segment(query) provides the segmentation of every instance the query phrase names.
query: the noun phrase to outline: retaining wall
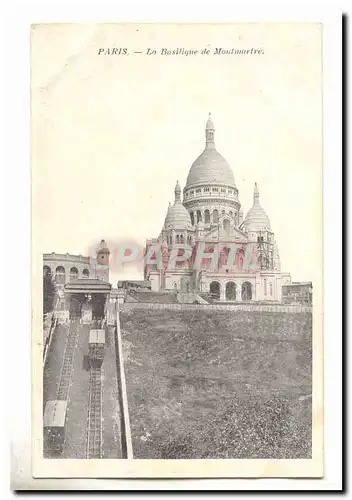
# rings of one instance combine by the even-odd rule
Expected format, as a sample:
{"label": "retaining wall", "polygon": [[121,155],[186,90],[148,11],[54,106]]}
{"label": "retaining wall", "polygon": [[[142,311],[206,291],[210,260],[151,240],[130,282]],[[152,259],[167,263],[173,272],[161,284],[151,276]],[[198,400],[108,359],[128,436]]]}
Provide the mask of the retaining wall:
{"label": "retaining wall", "polygon": [[207,305],[199,304],[174,304],[152,303],[130,303],[119,304],[120,311],[128,311],[136,309],[159,310],[198,311],[227,311],[249,311],[281,313],[312,313],[312,306],[294,305],[270,305],[248,304],[205,304]]}

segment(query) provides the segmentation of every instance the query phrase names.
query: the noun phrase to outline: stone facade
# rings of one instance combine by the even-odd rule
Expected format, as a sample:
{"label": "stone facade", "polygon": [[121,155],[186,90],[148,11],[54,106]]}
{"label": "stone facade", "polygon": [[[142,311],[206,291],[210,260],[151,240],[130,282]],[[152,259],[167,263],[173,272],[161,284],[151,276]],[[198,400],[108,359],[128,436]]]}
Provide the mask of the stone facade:
{"label": "stone facade", "polygon": [[54,280],[59,288],[63,288],[65,284],[74,279],[87,278],[98,278],[103,280],[109,282],[109,259],[110,253],[104,240],[103,239],[98,247],[97,247],[95,255],[88,257],[80,255],[62,254],[53,253],[49,254],[43,254],[43,273],[49,273],[53,276]]}
{"label": "stone facade", "polygon": [[[255,184],[253,195],[253,205],[244,218],[233,173],[227,162],[215,149],[215,128],[210,115],[205,128],[206,141],[204,150],[191,167],[183,192],[183,198],[181,202],[181,189],[178,181],[175,188],[175,204],[169,205],[160,236],[146,241],[146,253],[159,244],[162,264],[148,263],[145,267],[145,279],[149,279],[153,291],[178,290],[184,292],[194,291],[209,294],[216,300],[236,302],[243,301],[267,301],[280,302],[282,298],[282,286],[289,284],[291,280],[290,274],[281,271],[281,264],[278,248],[269,218],[259,201],[259,187]],[[192,254],[184,261],[170,267],[170,263],[176,255],[181,256],[186,252]],[[256,266],[248,266],[248,251],[255,254]],[[230,256],[234,257],[234,265],[229,269],[224,269]],[[203,252],[203,259],[196,265],[196,256],[199,251]],[[216,264],[209,267],[212,254],[216,253]],[[235,256],[230,253],[235,244],[236,248]]]}

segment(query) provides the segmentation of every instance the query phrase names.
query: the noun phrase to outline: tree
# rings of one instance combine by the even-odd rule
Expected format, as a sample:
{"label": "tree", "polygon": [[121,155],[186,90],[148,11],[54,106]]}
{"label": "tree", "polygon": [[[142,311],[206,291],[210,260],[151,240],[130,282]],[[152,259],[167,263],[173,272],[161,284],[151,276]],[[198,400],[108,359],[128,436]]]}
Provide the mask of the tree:
{"label": "tree", "polygon": [[48,271],[43,273],[43,313],[45,314],[52,311],[53,310],[54,300],[56,292],[56,286],[53,280],[52,274]]}

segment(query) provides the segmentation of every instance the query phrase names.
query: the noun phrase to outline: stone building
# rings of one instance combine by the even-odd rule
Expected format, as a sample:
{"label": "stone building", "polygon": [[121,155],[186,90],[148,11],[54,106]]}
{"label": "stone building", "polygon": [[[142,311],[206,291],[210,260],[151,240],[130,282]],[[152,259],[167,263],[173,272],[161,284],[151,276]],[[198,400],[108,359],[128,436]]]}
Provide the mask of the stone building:
{"label": "stone building", "polygon": [[[181,200],[181,188],[177,180],[174,195],[174,204],[169,206],[159,237],[146,241],[146,254],[159,245],[161,249],[161,264],[150,262],[145,265],[144,278],[151,282],[152,290],[157,291],[177,290],[181,292],[210,293],[214,299],[224,301],[282,301],[282,286],[291,282],[290,274],[282,271],[278,247],[269,217],[260,203],[259,186],[255,184],[253,194],[253,205],[244,218],[233,172],[224,157],[215,148],[215,128],[210,113],[205,130],[205,149],[191,166]],[[169,266],[174,256],[188,255],[191,248],[191,256],[183,262],[176,261],[174,266]],[[209,258],[204,258],[196,265],[198,252],[208,254]],[[235,246],[234,265],[227,261]],[[212,254],[216,255],[215,265],[209,266],[209,259],[213,263]],[[254,260],[256,265],[248,266]]]}
{"label": "stone building", "polygon": [[107,301],[110,296],[111,288],[109,281],[109,264],[110,252],[104,239],[101,242],[90,257],[80,255],[62,254],[51,253],[43,255],[43,274],[50,274],[55,282],[57,292],[54,301],[54,308],[61,323],[70,319],[79,318],[83,318],[83,321],[89,322],[93,319],[100,319],[104,318]]}
{"label": "stone building", "polygon": [[292,282],[292,283],[284,285],[282,291],[282,301],[286,304],[296,304],[311,305],[312,301],[313,289],[312,282]]}
{"label": "stone building", "polygon": [[59,289],[64,287],[68,282],[82,278],[97,278],[109,282],[109,258],[110,252],[105,241],[103,239],[97,248],[95,254],[89,257],[80,255],[62,254],[52,253],[43,255],[43,273],[50,273]]}

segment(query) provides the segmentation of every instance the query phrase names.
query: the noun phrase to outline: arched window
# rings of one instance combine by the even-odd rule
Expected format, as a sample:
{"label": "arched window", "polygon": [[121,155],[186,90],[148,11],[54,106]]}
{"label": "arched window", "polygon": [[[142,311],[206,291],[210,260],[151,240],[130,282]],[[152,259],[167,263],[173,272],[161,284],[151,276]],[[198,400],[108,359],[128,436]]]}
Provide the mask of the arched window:
{"label": "arched window", "polygon": [[230,248],[226,247],[225,247],[221,249],[220,254],[219,261],[220,267],[226,268],[226,273],[228,270],[227,268],[230,267],[231,263],[232,262],[228,261],[229,256],[230,252]]}
{"label": "arched window", "polygon": [[236,300],[236,284],[233,282],[228,282],[226,285],[226,300]]}
{"label": "arched window", "polygon": [[215,300],[219,300],[220,298],[220,283],[215,281],[210,283],[210,291],[211,297]]}
{"label": "arched window", "polygon": [[210,212],[207,208],[204,213],[204,222],[207,223],[205,224],[210,223]]}
{"label": "arched window", "polygon": [[176,244],[179,244],[179,235],[176,235]]}
{"label": "arched window", "polygon": [[242,300],[246,301],[247,300],[252,300],[252,287],[251,283],[247,282],[244,282],[242,285],[241,293],[242,297]]}
{"label": "arched window", "polygon": [[273,294],[273,290],[272,283],[270,283],[269,286],[269,295],[272,296]]}
{"label": "arched window", "polygon": [[235,259],[237,269],[241,269],[243,268],[244,258],[244,250],[242,249],[238,249],[236,253],[236,261]]}
{"label": "arched window", "polygon": [[192,212],[190,212],[191,224],[194,225],[194,213]]}
{"label": "arched window", "polygon": [[226,232],[228,232],[230,228],[230,221],[228,219],[224,219],[223,223],[223,227]]}
{"label": "arched window", "polygon": [[44,265],[43,268],[43,275],[46,276],[50,276],[52,272],[51,273],[51,269],[48,265]]}
{"label": "arched window", "polygon": [[219,216],[218,212],[219,211],[215,209],[213,212],[213,221],[214,223],[218,223]]}
{"label": "arched window", "polygon": [[56,268],[55,275],[55,279],[56,283],[64,285],[65,283],[65,269],[63,266],[59,266]]}
{"label": "arched window", "polygon": [[197,210],[197,223],[201,221],[202,221],[202,215],[200,210]]}
{"label": "arched window", "polygon": [[180,243],[183,244],[184,242],[184,237],[181,233],[180,238]]}
{"label": "arched window", "polygon": [[88,269],[84,269],[82,272],[82,276],[88,278],[89,276],[89,271]]}
{"label": "arched window", "polygon": [[78,278],[78,269],[76,267],[72,267],[70,270],[70,280],[73,280]]}

